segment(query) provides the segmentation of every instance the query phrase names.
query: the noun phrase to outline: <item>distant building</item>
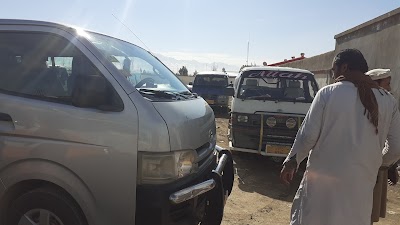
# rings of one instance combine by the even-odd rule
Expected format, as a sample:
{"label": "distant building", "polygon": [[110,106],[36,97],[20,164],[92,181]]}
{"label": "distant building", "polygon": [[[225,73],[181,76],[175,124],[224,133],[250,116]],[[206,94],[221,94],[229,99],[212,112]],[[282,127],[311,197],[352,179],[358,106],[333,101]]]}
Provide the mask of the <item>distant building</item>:
{"label": "distant building", "polygon": [[[290,60],[284,59],[284,61],[279,62],[267,65],[270,66],[280,66],[284,64],[293,62],[305,59],[305,54],[303,53],[301,53],[301,56],[296,58],[297,57],[292,56]],[[264,61],[263,65],[265,63]]]}

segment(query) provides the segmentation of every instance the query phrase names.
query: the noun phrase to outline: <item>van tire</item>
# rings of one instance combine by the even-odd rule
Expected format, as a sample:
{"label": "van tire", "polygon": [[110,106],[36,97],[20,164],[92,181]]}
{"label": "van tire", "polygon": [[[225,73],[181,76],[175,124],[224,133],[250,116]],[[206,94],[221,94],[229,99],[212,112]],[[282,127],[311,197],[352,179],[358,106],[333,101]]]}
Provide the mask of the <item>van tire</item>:
{"label": "van tire", "polygon": [[[19,225],[21,220],[27,217],[36,222],[42,213],[48,216],[53,222],[48,224],[73,225],[87,225],[87,223],[81,212],[79,207],[64,191],[49,187],[42,187],[30,191],[23,194],[11,201],[6,213],[4,215],[5,217],[4,224],[11,225]],[[58,221],[55,224],[54,221]]]}

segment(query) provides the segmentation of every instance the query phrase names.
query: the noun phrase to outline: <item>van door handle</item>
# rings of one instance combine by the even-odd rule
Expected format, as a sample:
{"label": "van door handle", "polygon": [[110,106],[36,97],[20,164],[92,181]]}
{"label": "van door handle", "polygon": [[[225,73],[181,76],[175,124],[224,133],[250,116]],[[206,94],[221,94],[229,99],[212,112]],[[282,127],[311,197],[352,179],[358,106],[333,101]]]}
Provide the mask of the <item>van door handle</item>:
{"label": "van door handle", "polygon": [[13,121],[10,115],[5,113],[1,113],[0,111],[0,121],[9,122],[13,122]]}

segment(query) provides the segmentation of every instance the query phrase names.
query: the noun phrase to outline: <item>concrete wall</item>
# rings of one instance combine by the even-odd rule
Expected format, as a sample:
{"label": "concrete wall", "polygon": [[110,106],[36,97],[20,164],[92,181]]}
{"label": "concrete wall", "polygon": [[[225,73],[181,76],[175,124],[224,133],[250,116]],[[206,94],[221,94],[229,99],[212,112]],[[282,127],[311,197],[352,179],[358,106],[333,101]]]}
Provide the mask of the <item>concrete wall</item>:
{"label": "concrete wall", "polygon": [[336,42],[335,53],[338,53],[342,50],[348,48],[356,48],[360,50],[366,58],[370,69],[381,68],[387,68],[391,69],[392,79],[392,92],[398,100],[400,96],[400,8],[399,8],[388,13],[335,36]]}
{"label": "concrete wall", "polygon": [[184,84],[188,85],[190,83],[188,82],[193,82],[195,77],[193,76],[177,76]]}
{"label": "concrete wall", "polygon": [[297,61],[289,63],[283,65],[281,66],[288,67],[299,68],[308,70],[314,73],[317,82],[320,88],[330,83],[330,74],[329,72],[332,66],[332,62],[335,55],[335,51],[331,51],[326,53],[312,57]]}

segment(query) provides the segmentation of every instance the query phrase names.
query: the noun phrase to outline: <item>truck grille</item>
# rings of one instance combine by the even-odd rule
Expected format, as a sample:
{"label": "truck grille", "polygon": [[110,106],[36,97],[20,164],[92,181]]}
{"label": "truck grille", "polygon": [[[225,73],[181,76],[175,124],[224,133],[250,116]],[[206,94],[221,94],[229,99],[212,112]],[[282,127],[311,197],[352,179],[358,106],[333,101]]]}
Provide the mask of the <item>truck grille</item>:
{"label": "truck grille", "polygon": [[202,97],[205,99],[213,100],[217,100],[218,98],[218,96],[217,95],[205,94],[201,94],[201,98]]}
{"label": "truck grille", "polygon": [[[260,133],[261,125],[263,122],[262,148],[267,144],[276,145],[292,145],[303,120],[304,120],[304,115],[278,114],[272,113],[263,114],[263,120],[261,121],[261,114],[242,114],[248,116],[248,122],[244,123],[237,123],[236,121],[237,126],[233,130],[233,143],[235,147],[247,148],[252,149],[258,149],[260,144]],[[296,126],[291,129],[287,127],[286,122],[289,118],[293,118],[296,122]],[[267,120],[269,117],[273,117],[277,120],[275,126],[271,127],[267,126]]]}

